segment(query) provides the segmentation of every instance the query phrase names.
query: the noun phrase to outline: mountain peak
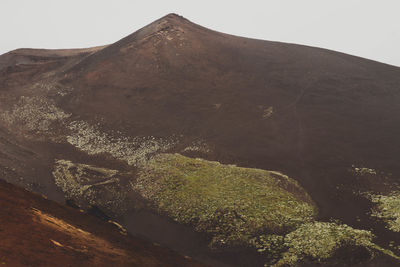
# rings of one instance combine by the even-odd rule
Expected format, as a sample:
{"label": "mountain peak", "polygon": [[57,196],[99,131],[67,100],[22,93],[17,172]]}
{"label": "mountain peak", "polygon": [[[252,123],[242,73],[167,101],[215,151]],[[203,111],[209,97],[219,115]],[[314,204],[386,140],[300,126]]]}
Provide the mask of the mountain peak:
{"label": "mountain peak", "polygon": [[180,19],[184,19],[184,17],[178,14],[174,13],[170,13],[166,15],[162,18],[167,18]]}
{"label": "mountain peak", "polygon": [[182,16],[175,13],[170,13],[155,21],[156,24],[168,24],[171,26],[182,25],[180,24],[184,23],[189,21]]}
{"label": "mountain peak", "polygon": [[170,13],[151,23],[147,25],[128,36],[120,40],[115,44],[122,45],[130,45],[132,41],[136,42],[139,40],[144,40],[151,36],[154,36],[159,33],[166,33],[172,29],[180,29],[182,32],[182,29],[187,27],[188,25],[193,24],[188,20],[184,18],[184,17],[174,13]]}

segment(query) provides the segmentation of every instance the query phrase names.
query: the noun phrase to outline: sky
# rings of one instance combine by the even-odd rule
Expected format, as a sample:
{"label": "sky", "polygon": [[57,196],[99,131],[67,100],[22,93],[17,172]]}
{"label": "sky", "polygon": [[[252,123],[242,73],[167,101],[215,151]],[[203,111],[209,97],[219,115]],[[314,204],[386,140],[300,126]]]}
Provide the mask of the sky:
{"label": "sky", "polygon": [[325,48],[363,57],[400,67],[400,0],[262,0],[230,1],[220,0],[186,1],[182,0],[156,1],[115,0],[111,1],[95,0],[0,0],[0,54],[19,48],[79,48],[103,45],[112,43],[169,13],[176,13],[200,25],[222,32],[252,38],[301,44]]}

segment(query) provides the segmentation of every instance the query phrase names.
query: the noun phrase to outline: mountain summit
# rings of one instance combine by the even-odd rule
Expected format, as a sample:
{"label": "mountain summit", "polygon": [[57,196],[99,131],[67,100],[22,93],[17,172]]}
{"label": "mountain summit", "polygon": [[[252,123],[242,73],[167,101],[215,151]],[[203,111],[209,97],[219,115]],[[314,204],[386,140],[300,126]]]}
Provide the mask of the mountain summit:
{"label": "mountain summit", "polygon": [[[111,218],[118,219],[132,233],[139,234],[210,265],[254,266],[267,264],[308,266],[317,262],[329,264],[352,264],[398,266],[396,246],[400,246],[397,206],[400,202],[398,189],[400,142],[400,68],[341,53],[319,48],[239,37],[214,31],[195,24],[177,14],[170,14],[107,46],[75,50],[16,50],[0,56],[0,169],[3,179],[61,202],[66,200],[84,210],[98,209]],[[311,249],[305,242],[307,236],[315,246]]]}

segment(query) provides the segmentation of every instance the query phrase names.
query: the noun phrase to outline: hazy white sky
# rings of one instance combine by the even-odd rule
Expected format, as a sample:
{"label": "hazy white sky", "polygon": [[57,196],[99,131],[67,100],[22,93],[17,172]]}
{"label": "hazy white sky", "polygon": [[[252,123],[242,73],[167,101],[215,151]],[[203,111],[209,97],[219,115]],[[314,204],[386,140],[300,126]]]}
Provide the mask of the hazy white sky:
{"label": "hazy white sky", "polygon": [[112,43],[153,21],[169,13],[177,13],[198,24],[222,32],[254,38],[287,42],[322,47],[368,58],[394,65],[400,66],[400,0],[288,0],[230,1],[218,0],[188,1],[116,0],[111,1],[93,0],[0,0],[0,54],[20,47],[39,48],[64,48],[87,47]]}

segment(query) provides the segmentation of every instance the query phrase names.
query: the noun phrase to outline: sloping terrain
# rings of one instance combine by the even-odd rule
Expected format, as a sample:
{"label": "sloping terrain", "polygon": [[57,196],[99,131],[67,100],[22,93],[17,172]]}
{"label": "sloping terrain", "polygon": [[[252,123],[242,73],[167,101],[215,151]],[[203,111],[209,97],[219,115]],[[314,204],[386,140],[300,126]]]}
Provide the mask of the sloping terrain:
{"label": "sloping terrain", "polygon": [[0,199],[1,203],[0,212],[0,263],[4,266],[203,266],[166,249],[144,241],[138,238],[127,235],[126,230],[113,221],[105,222],[74,209],[60,205],[46,199],[41,196],[24,190],[0,180]]}
{"label": "sloping terrain", "polygon": [[[307,266],[317,262],[344,265],[397,266],[400,244],[397,213],[400,168],[398,163],[400,127],[400,68],[324,49],[237,37],[206,29],[174,14],[170,14],[115,43],[104,47],[74,50],[16,50],[0,56],[0,166],[4,179],[61,202],[66,201],[83,209],[96,208],[125,225],[130,232],[137,233],[212,265],[254,266],[266,264],[303,264]],[[318,244],[315,251],[301,241],[305,235]]]}

